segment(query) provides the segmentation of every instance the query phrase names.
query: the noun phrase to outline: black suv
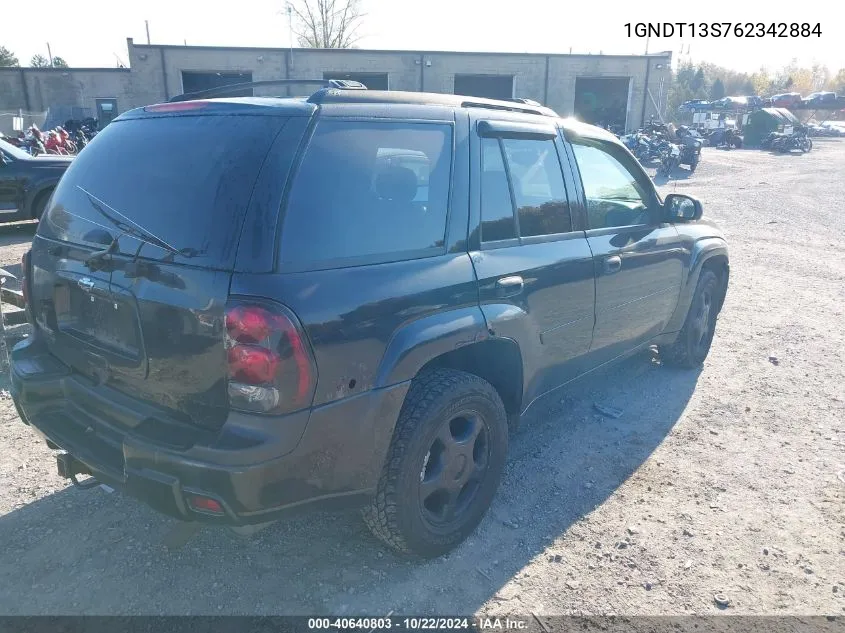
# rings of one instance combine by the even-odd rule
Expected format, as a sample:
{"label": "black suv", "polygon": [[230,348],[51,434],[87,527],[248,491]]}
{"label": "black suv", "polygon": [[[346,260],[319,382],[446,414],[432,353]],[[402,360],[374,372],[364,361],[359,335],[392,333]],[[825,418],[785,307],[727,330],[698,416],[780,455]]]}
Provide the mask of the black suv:
{"label": "black suv", "polygon": [[253,526],[305,508],[359,507],[373,532],[396,550],[423,556],[441,555],[461,542],[478,525],[497,489],[507,453],[509,431],[540,397],[609,362],[656,343],[665,362],[689,368],[703,363],[728,283],[727,245],[719,229],[701,219],[700,202],[674,193],[662,200],[636,159],[607,131],[561,118],[532,102],[487,100],[450,95],[372,91],[327,87],[306,98],[241,98],[180,100],[129,111],[108,125],[74,161],[56,189],[24,262],[26,296],[35,334],[13,350],[12,391],[22,420],[36,428],[58,454],[59,472],[81,486],[80,473],[119,488],[180,519],[233,526]]}

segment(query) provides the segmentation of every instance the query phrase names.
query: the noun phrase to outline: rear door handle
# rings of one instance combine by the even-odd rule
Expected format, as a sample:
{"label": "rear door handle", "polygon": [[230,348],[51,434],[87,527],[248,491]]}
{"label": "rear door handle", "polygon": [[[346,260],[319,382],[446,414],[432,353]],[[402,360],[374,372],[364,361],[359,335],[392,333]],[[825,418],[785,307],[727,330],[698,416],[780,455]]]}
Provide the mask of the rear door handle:
{"label": "rear door handle", "polygon": [[617,256],[611,256],[604,259],[604,266],[603,266],[605,274],[612,274],[618,272],[622,266],[622,262],[621,257]]}
{"label": "rear door handle", "polygon": [[500,278],[496,282],[496,287],[498,296],[503,297],[512,296],[521,293],[524,287],[524,281],[522,277],[517,275]]}

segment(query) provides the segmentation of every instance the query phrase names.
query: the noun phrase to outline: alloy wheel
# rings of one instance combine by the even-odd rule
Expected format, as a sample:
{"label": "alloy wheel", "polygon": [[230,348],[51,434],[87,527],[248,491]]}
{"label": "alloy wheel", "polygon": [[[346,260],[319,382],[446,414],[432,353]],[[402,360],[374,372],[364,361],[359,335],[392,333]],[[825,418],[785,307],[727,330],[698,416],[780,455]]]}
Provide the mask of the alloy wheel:
{"label": "alloy wheel", "polygon": [[490,434],[486,423],[478,412],[464,412],[451,418],[442,424],[424,459],[420,473],[419,496],[422,515],[425,522],[434,529],[444,529],[460,521],[480,489],[488,470],[490,451]]}

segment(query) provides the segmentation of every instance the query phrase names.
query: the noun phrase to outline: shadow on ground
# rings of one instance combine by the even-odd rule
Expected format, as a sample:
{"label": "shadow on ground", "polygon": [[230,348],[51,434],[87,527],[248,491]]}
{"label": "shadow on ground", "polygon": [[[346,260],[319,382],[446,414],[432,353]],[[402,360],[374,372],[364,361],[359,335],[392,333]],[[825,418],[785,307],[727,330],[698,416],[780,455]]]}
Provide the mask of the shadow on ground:
{"label": "shadow on ground", "polygon": [[[511,440],[510,457],[498,496],[479,529],[459,549],[444,558],[425,562],[400,560],[371,537],[356,514],[311,515],[280,522],[247,540],[221,529],[202,528],[180,548],[179,523],[157,514],[133,499],[98,488],[88,492],[69,488],[39,499],[0,518],[0,587],[0,614],[264,614],[363,613],[382,616],[392,610],[407,613],[468,613],[481,607],[497,590],[573,525],[610,496],[652,453],[680,418],[696,386],[698,373],[663,369],[649,351],[579,381],[545,399]],[[602,417],[592,406],[597,403],[618,407],[625,413],[618,420]]]}
{"label": "shadow on ground", "polygon": [[673,181],[686,180],[690,178],[694,173],[686,166],[682,166],[672,170],[669,176],[662,174],[656,173],[653,179],[653,181],[656,185],[661,186]]}

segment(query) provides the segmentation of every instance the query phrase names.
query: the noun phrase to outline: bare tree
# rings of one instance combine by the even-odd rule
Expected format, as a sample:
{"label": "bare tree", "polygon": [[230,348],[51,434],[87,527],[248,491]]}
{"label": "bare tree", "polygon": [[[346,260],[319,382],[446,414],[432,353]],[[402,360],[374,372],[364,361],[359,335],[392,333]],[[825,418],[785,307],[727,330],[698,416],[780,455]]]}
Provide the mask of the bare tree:
{"label": "bare tree", "polygon": [[292,0],[289,5],[294,18],[293,31],[297,36],[300,46],[311,48],[330,48],[343,49],[352,48],[359,38],[356,32],[364,15],[360,8],[360,0]]}

